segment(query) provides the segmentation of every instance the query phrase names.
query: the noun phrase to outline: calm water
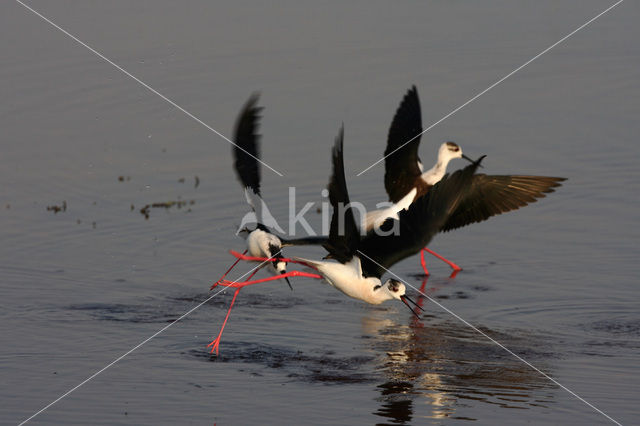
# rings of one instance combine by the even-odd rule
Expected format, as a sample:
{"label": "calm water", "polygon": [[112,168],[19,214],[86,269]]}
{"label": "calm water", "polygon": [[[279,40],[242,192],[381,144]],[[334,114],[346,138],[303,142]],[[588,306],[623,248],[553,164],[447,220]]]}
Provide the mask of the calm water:
{"label": "calm water", "polygon": [[[0,329],[0,423],[20,422],[208,297],[208,288],[233,261],[226,251],[244,247],[233,231],[247,209],[231,168],[230,145],[16,3],[9,1],[0,4],[0,182]],[[417,257],[394,266],[394,272],[476,326],[620,422],[633,423],[638,418],[640,326],[638,283],[640,111],[640,12],[637,2],[626,2],[423,136],[421,157],[430,164],[441,141],[454,140],[472,157],[487,153],[485,172],[558,175],[570,178],[558,192],[528,208],[435,238],[431,247],[461,264],[465,270],[452,280],[445,264],[430,259],[431,277],[423,283]],[[256,2],[86,2],[32,0],[30,5],[223,133],[229,136],[237,111],[253,90],[263,91],[263,159],[285,176],[263,170],[263,193],[276,218],[286,218],[288,186],[296,186],[298,208],[308,201],[319,202],[329,173],[329,150],[340,123],[346,127],[345,155],[352,198],[373,205],[384,198],[381,166],[354,177],[381,156],[391,118],[405,90],[414,82],[422,94],[424,125],[429,125],[607,7],[606,1],[571,1],[395,4],[386,2],[287,2],[275,7]],[[232,294],[220,295],[34,419],[33,424],[253,424],[264,423],[357,424],[547,423],[606,424],[610,421],[426,299],[426,315],[418,322],[399,302],[367,307],[314,280],[296,279],[292,293],[284,283],[275,282],[242,290],[215,358],[205,348],[220,327]],[[148,220],[138,211],[147,204],[185,200],[186,206],[150,209]],[[304,249],[294,254],[320,256],[320,250]],[[309,221],[318,226],[321,217],[312,213]],[[66,211],[47,211],[66,202]],[[250,269],[241,264],[234,278]]]}

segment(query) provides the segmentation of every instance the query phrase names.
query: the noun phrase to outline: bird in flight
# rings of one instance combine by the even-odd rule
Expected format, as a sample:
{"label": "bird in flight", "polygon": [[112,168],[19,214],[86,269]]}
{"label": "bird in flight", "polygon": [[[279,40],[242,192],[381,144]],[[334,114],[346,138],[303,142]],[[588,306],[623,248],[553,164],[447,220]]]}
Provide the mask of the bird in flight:
{"label": "bird in flight", "polygon": [[[418,154],[421,136],[423,132],[420,101],[416,87],[412,86],[405,95],[395,114],[390,127],[385,152],[385,168],[384,185],[390,202],[405,206],[432,190],[433,186],[445,176],[448,163],[454,158],[462,158],[473,161],[463,154],[460,146],[450,141],[442,144],[439,149],[437,163],[429,170],[423,173],[423,166]],[[523,207],[552,192],[566,179],[559,177],[519,175],[496,175],[477,174],[473,176],[472,186],[439,231],[445,232],[471,224],[483,221],[493,216]],[[449,264],[454,270],[454,275],[462,268],[425,247],[420,252],[423,269],[428,276],[424,252],[429,252]]]}
{"label": "bird in flight", "polygon": [[[236,174],[244,190],[245,197],[252,211],[245,216],[238,232],[246,234],[246,251],[250,256],[271,259],[254,271],[266,266],[275,274],[285,274],[287,265],[282,254],[282,243],[279,237],[270,231],[270,226],[277,227],[278,225],[271,215],[266,204],[262,199],[260,183],[261,179],[259,159],[260,155],[260,148],[259,143],[260,137],[257,133],[258,124],[262,107],[257,106],[259,95],[253,93],[242,109],[236,123],[234,133],[234,144],[232,148],[232,152]],[[221,281],[236,266],[237,260],[222,277]],[[254,230],[249,230],[246,222],[255,222]],[[291,285],[287,277],[284,277],[291,290]]]}

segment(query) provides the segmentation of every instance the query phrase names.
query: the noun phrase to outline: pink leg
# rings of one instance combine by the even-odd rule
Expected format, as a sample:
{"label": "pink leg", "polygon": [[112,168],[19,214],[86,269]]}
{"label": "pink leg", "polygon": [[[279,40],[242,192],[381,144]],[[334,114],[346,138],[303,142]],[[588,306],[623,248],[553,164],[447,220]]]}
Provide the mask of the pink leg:
{"label": "pink leg", "polygon": [[425,247],[421,251],[421,263],[425,272],[425,274],[429,274],[426,268],[426,263],[424,257],[424,252],[427,252],[431,254],[449,265],[453,270],[453,271],[450,277],[451,278],[455,277],[462,269],[461,267],[445,258],[437,253]]}
{"label": "pink leg", "polygon": [[430,275],[426,265],[426,262],[424,254],[426,249],[424,247],[420,252],[421,260],[421,264],[423,268],[425,275],[428,276]]}
{"label": "pink leg", "polygon": [[218,335],[207,347],[211,347],[211,353],[216,352],[217,356],[219,347],[220,339],[224,329],[237,296],[241,288],[242,287],[238,287],[235,292],[231,302],[227,313],[222,326]]}
{"label": "pink leg", "polygon": [[250,285],[271,281],[288,277],[298,277],[298,276],[322,279],[322,276],[315,274],[299,271],[292,271],[279,275],[252,281],[249,281],[257,272],[260,269],[258,268],[249,276],[249,280],[241,282],[235,282],[221,279],[216,285],[219,285],[236,288],[236,289],[226,316],[218,336],[206,347],[211,347],[211,354],[215,351],[217,356],[219,347],[221,336],[224,329],[237,296],[241,288]]}
{"label": "pink leg", "polygon": [[[239,292],[242,287],[237,287],[231,302],[226,316],[220,331],[216,339],[211,342],[207,347],[212,347],[211,353],[216,352],[216,356],[218,353],[219,345],[222,333],[224,329],[237,296]],[[237,259],[230,269],[225,273],[221,279],[212,286],[212,288],[216,286],[223,281],[225,281],[224,278],[227,274],[241,259]],[[251,279],[257,272],[260,268],[256,268],[247,279]]]}
{"label": "pink leg", "polygon": [[[267,262],[272,262],[277,259],[272,258],[268,258],[260,257],[249,256],[244,253],[240,253],[234,250],[230,250],[230,254],[235,257],[239,259],[248,261]],[[308,264],[303,261],[286,258],[278,258],[277,260],[289,263],[301,264],[313,268],[313,266]]]}
{"label": "pink leg", "polygon": [[[239,258],[237,258],[237,259],[232,265],[223,275],[219,280],[210,287],[210,290],[216,287],[220,281],[224,280],[224,279],[229,272],[234,268],[241,259]],[[243,255],[245,255],[246,254],[248,250],[243,251]]]}
{"label": "pink leg", "polygon": [[458,271],[458,272],[462,270],[463,269],[456,264],[450,261],[442,256],[431,250],[425,247],[423,250],[424,250],[441,260],[449,265],[454,271]]}
{"label": "pink leg", "polygon": [[261,268],[256,268],[249,276],[247,279],[247,281],[251,279],[259,270]]}
{"label": "pink leg", "polygon": [[287,272],[287,273],[251,281],[236,282],[227,280],[222,280],[219,284],[223,286],[237,288],[241,288],[250,285],[282,279],[286,277],[306,277],[320,279],[324,278],[321,275],[300,271],[295,270]]}

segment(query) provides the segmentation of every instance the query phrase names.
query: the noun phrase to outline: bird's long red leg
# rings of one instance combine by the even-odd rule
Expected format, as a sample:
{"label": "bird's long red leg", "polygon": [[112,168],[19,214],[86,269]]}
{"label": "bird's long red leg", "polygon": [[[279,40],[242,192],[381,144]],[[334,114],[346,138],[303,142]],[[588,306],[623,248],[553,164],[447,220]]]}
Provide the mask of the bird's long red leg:
{"label": "bird's long red leg", "polygon": [[458,265],[451,261],[450,261],[437,253],[425,247],[423,250],[424,250],[441,260],[446,263],[455,271],[460,271],[463,269],[462,268],[458,266]]}
{"label": "bird's long red leg", "polygon": [[454,278],[462,269],[461,267],[445,258],[437,253],[431,250],[425,247],[421,250],[421,263],[426,275],[429,275],[424,257],[424,253],[425,251],[431,254],[442,261],[448,264],[453,270],[452,274],[451,274],[450,278]]}
{"label": "bird's long red leg", "polygon": [[244,253],[240,253],[234,250],[230,250],[230,254],[235,257],[239,259],[248,261],[267,262],[271,262],[278,261],[282,262],[299,264],[307,266],[313,268],[313,266],[308,264],[304,261],[287,258],[278,258],[276,259],[272,257],[270,258],[261,257],[249,256]]}
{"label": "bird's long red leg", "polygon": [[[229,308],[222,326],[218,335],[207,347],[211,347],[211,354],[215,350],[217,356],[218,354],[219,345],[222,333],[225,327],[231,311],[237,296],[242,286],[237,287],[231,302]],[[216,286],[224,280],[224,278],[230,271],[241,259],[239,257],[229,270],[225,273],[221,279],[212,286],[212,288]],[[250,279],[257,273],[260,268],[256,268],[247,279]],[[246,250],[244,253],[246,254]]]}
{"label": "bird's long red leg", "polygon": [[[280,279],[287,277],[300,277],[298,276],[322,279],[322,276],[301,271],[291,271],[284,274],[265,278],[252,281],[248,280],[243,282],[234,282],[226,280],[221,280],[215,285],[219,284],[223,286],[236,288],[227,313],[220,331],[218,335],[207,347],[211,347],[211,354],[215,351],[217,356],[219,347],[221,336],[230,315],[230,313],[240,289],[246,286]],[[259,268],[257,268],[249,277],[249,279],[255,275]]]}
{"label": "bird's long red leg", "polygon": [[[242,258],[237,258],[236,260],[231,266],[223,275],[223,276],[210,287],[210,290],[214,288],[218,285],[218,283],[222,281],[226,276],[237,264],[241,259]],[[246,250],[242,253],[245,256],[248,250]]]}
{"label": "bird's long red leg", "polygon": [[234,293],[234,295],[232,299],[227,313],[219,333],[218,336],[206,347],[211,347],[211,353],[216,352],[216,355],[218,355],[219,343],[224,329],[231,312],[233,306],[237,296],[239,292],[242,287],[238,287]]}
{"label": "bird's long red leg", "polygon": [[421,264],[423,268],[425,275],[428,276],[430,275],[426,265],[426,262],[424,254],[426,250],[426,248],[422,248],[420,252],[421,260]]}
{"label": "bird's long red leg", "polygon": [[301,271],[293,270],[295,271],[290,271],[284,274],[277,275],[251,281],[247,281],[237,282],[226,280],[221,281],[219,284],[223,286],[237,288],[241,288],[250,285],[282,279],[286,277],[306,277],[320,279],[324,278],[320,275]]}

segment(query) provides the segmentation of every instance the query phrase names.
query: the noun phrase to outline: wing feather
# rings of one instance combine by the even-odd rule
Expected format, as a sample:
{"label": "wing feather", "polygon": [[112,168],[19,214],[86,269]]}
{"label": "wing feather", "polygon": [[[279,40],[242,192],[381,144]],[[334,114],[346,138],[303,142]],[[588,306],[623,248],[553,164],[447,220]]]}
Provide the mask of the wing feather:
{"label": "wing feather", "polygon": [[256,93],[251,96],[242,109],[235,126],[234,135],[234,140],[235,144],[232,149],[234,160],[234,166],[238,177],[244,188],[250,188],[256,195],[260,196],[260,167],[259,163],[260,153],[259,144],[260,136],[257,132],[260,116],[259,114],[263,108],[256,106],[260,95]]}
{"label": "wing feather", "polygon": [[359,248],[361,255],[362,265],[365,276],[375,276],[379,277],[394,264],[419,252],[440,230],[465,197],[472,184],[473,177],[483,157],[474,163],[445,177],[433,186],[429,192],[415,200],[408,209],[399,213],[399,220],[393,219],[387,219],[380,229],[386,232],[391,231],[393,226],[397,226],[397,232],[386,235],[381,235],[376,232],[370,232],[362,241]]}
{"label": "wing feather", "polygon": [[350,203],[344,170],[343,149],[344,130],[342,127],[336,139],[332,152],[332,163],[333,171],[328,186],[330,202],[333,208],[333,213],[330,228],[329,240],[322,245],[329,253],[329,257],[337,260],[342,263],[346,263],[351,260],[357,249],[360,239],[360,235],[353,212],[351,208],[345,209]]}
{"label": "wing feather", "polygon": [[397,202],[405,196],[415,185],[416,178],[420,176],[421,171],[418,165],[419,158],[418,153],[422,130],[421,107],[416,87],[412,86],[405,95],[393,118],[388,134],[387,145],[384,153],[385,157],[385,188],[391,202]]}
{"label": "wing feather", "polygon": [[473,177],[473,183],[463,199],[444,225],[441,231],[445,232],[471,224],[483,221],[493,216],[519,209],[544,197],[548,193],[554,192],[554,188],[559,187],[566,178],[557,177],[510,175],[494,175],[478,174]]}

